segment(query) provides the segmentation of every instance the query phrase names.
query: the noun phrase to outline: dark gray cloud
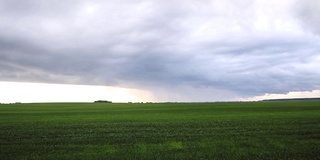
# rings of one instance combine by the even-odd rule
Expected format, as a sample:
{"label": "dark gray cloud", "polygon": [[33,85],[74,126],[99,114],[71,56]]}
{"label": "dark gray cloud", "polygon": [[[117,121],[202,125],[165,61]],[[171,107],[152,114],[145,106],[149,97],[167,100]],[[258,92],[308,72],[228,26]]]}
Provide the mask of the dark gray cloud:
{"label": "dark gray cloud", "polygon": [[[221,100],[260,95],[267,93],[285,93],[291,91],[304,91],[320,89],[320,73],[318,69],[320,64],[320,38],[310,33],[318,33],[319,20],[315,15],[320,10],[314,9],[312,4],[318,2],[309,0],[301,9],[288,1],[279,2],[275,1],[266,2],[250,0],[238,2],[230,0],[221,2],[216,0],[186,1],[144,1],[138,0],[102,1],[50,0],[46,1],[24,0],[17,0],[7,1],[1,0],[0,5],[0,81],[17,81],[105,85],[139,88],[152,91],[160,100],[199,101]],[[291,8],[298,9],[299,16]],[[308,29],[302,28],[309,25]]]}

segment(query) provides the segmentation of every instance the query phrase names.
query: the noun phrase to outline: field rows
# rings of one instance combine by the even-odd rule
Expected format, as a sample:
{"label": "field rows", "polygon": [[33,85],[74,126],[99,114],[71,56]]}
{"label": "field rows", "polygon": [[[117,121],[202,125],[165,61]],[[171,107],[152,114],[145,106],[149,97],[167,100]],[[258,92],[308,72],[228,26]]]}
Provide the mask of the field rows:
{"label": "field rows", "polygon": [[320,159],[320,104],[318,100],[308,102],[270,102],[248,103],[226,103],[146,104],[87,104],[83,103],[57,104],[26,104],[0,105],[0,159],[7,159]]}

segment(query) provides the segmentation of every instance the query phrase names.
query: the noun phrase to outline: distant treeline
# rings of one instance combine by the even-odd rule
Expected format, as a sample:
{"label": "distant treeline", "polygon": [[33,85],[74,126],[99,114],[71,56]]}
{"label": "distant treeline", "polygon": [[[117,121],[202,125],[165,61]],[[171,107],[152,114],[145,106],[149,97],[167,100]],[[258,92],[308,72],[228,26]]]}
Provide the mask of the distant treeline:
{"label": "distant treeline", "polygon": [[320,98],[291,98],[287,99],[266,99],[261,101],[268,101],[266,102],[270,101],[268,102],[273,101],[316,101],[320,100]]}
{"label": "distant treeline", "polygon": [[94,101],[94,103],[112,103],[112,101],[102,100],[96,100],[98,101]]}

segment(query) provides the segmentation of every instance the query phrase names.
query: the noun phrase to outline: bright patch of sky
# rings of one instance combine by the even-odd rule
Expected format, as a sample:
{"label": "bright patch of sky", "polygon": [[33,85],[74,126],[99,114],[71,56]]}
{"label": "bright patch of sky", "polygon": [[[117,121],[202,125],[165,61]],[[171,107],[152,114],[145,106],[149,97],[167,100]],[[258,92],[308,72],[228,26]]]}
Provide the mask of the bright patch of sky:
{"label": "bright patch of sky", "polygon": [[97,100],[106,100],[114,102],[145,102],[153,99],[152,95],[145,91],[135,89],[131,89],[115,87],[100,86],[78,85],[54,84],[36,83],[14,82],[0,82],[0,86],[1,90],[0,95],[0,103],[11,103],[22,102],[27,103],[38,102],[93,102]]}

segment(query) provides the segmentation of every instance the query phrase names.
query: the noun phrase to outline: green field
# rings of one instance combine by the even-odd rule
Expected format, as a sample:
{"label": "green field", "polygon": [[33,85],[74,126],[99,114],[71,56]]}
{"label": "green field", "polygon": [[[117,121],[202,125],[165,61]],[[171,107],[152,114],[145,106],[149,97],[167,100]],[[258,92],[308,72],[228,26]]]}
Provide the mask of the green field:
{"label": "green field", "polygon": [[320,101],[301,101],[299,102],[246,102],[206,103],[174,103],[140,104],[69,103],[29,104],[0,104],[0,160],[11,159],[128,159],[247,159],[320,159]]}

